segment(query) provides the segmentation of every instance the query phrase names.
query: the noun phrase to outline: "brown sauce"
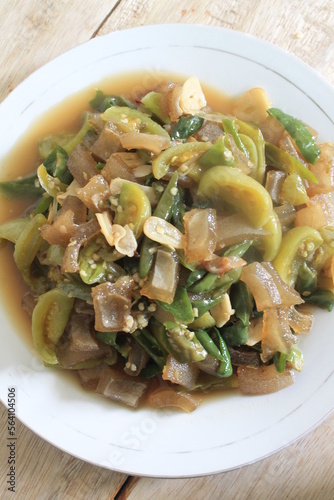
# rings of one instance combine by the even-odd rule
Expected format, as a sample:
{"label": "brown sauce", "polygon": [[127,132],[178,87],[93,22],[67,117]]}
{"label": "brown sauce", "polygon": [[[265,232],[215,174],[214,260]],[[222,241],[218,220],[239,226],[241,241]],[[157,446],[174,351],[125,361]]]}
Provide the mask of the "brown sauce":
{"label": "brown sauce", "polygon": [[[49,135],[64,132],[73,132],[79,129],[83,112],[89,108],[89,102],[95,95],[95,89],[99,88],[107,94],[121,95],[130,100],[136,100],[165,81],[184,81],[185,78],[169,73],[164,74],[143,72],[125,74],[118,77],[109,78],[74,95],[70,96],[37,119],[29,129],[19,140],[5,158],[1,160],[0,169],[0,181],[12,180],[20,176],[24,176],[35,171],[40,163],[38,149],[39,140]],[[31,319],[27,312],[22,308],[22,298],[27,289],[13,259],[13,244],[7,243],[0,248],[0,297],[5,309],[12,321],[14,330],[20,333],[28,344],[32,345],[31,332]],[[232,99],[217,90],[202,84],[202,88],[207,100],[207,103],[213,110],[223,112],[227,114],[231,112]],[[31,202],[12,200],[0,198],[0,223],[13,219],[21,215],[28,209]],[[220,391],[214,391],[210,397],[216,397]]]}

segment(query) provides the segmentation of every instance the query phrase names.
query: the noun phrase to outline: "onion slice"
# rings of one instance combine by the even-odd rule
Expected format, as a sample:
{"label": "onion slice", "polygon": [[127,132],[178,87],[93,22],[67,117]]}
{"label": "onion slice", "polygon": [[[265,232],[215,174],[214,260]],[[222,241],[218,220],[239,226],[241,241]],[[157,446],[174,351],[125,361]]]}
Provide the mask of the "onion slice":
{"label": "onion slice", "polygon": [[201,261],[211,259],[213,253],[216,247],[217,240],[216,233],[216,211],[213,209],[207,208],[209,209],[195,209],[191,210],[185,214],[183,219],[185,230],[185,253],[187,261],[190,262]]}
{"label": "onion slice", "polygon": [[163,387],[152,392],[148,397],[148,402],[153,406],[160,408],[177,408],[189,413],[195,410],[199,405],[201,401],[200,397],[197,395],[176,391],[170,387]]}
{"label": "onion slice", "polygon": [[266,262],[261,263],[257,262],[254,262],[242,268],[241,276],[241,280],[246,283],[254,297],[258,311],[262,311],[266,309],[281,307],[287,307],[303,303],[303,300],[299,294],[291,287],[286,284],[280,277],[277,272],[271,264]]}
{"label": "onion slice", "polygon": [[261,358],[264,363],[270,360],[276,352],[280,352],[286,354],[290,353],[291,347],[296,343],[296,337],[292,332],[289,323],[289,309],[283,307],[264,310],[263,319],[262,342],[262,349]]}

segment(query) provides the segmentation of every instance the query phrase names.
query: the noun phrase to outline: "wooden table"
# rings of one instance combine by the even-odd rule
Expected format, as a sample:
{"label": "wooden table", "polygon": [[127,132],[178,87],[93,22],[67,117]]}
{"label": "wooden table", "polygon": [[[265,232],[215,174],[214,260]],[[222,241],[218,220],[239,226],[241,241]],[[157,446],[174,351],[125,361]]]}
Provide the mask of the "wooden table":
{"label": "wooden table", "polygon": [[[26,77],[37,68],[68,49],[97,36],[129,27],[160,23],[199,23],[224,27],[248,33],[273,43],[292,53],[313,67],[334,85],[334,13],[333,0],[223,0],[35,0],[0,0],[0,101]],[[207,477],[188,479],[165,479],[135,478],[91,465],[60,451],[37,436],[23,425],[18,423],[17,480],[16,495],[6,491],[5,476],[8,471],[5,437],[3,431],[0,443],[1,498],[49,499],[99,499],[120,498],[124,499],[173,498],[278,499],[330,499],[334,497],[333,451],[334,429],[334,414],[315,430],[289,447],[271,457],[238,470]],[[7,410],[0,404],[1,429],[5,429]]]}

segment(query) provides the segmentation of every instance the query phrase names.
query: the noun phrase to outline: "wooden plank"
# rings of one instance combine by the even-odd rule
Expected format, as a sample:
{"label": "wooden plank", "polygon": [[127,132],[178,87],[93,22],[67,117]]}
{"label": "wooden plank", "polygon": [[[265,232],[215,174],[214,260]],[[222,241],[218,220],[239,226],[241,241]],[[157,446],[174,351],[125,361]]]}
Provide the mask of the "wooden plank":
{"label": "wooden plank", "polygon": [[7,94],[32,72],[63,52],[88,40],[93,36],[118,2],[114,0],[106,2],[95,0],[76,1],[58,0],[23,2],[19,0],[0,0],[0,65],[1,71],[0,102],[5,98]]}
{"label": "wooden plank", "polygon": [[[114,497],[117,493],[126,479],[126,475],[95,466],[78,459],[54,447],[35,434],[16,419],[16,491],[18,498],[37,499],[75,499],[106,500]],[[1,499],[13,498],[13,493],[7,490],[6,476],[9,471],[8,456],[9,450],[7,436],[7,409],[0,403],[0,427],[2,431],[0,437],[0,468],[1,474],[0,495]],[[19,414],[19,400],[18,402],[18,416]]]}
{"label": "wooden plank", "polygon": [[115,30],[128,28],[140,25],[174,23],[195,23],[218,26],[241,31],[278,45],[283,49],[290,52],[314,68],[334,85],[334,12],[332,0],[305,0],[302,4],[298,1],[282,0],[248,0],[247,2],[238,0],[221,1],[203,0],[150,0],[149,2],[141,0],[123,0],[115,10],[108,18],[99,31],[98,36]]}
{"label": "wooden plank", "polygon": [[269,458],[239,469],[221,474],[189,479],[177,479],[131,478],[125,485],[118,500],[135,500],[143,498],[158,498],[162,500],[170,498],[178,498],[195,500],[224,498],[236,500],[257,499],[275,500],[279,498],[293,500],[297,499],[310,500],[318,499],[329,500],[333,499],[334,485],[334,478],[333,471],[334,461],[332,444],[334,437],[334,415],[314,431],[295,444]]}
{"label": "wooden plank", "polygon": [[[23,2],[19,0],[2,0],[0,4],[0,66],[1,70],[0,91],[0,101],[25,78],[36,69],[63,52],[90,39],[95,33],[117,3],[117,0],[106,2],[95,0],[73,0],[69,2],[65,0]],[[105,499],[113,498],[122,485],[127,476],[94,466],[67,454],[47,443],[23,425],[17,421],[17,491],[20,498],[76,498]],[[0,459],[1,481],[0,498],[12,498],[12,493],[7,491],[6,476],[8,472],[8,450],[6,446],[7,410],[0,404],[0,425],[1,433]]]}

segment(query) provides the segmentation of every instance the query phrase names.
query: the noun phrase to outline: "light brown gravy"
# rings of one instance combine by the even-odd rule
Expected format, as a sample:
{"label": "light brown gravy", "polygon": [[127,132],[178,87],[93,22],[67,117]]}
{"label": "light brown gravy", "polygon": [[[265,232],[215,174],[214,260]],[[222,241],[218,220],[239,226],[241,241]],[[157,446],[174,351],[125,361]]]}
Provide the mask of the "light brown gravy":
{"label": "light brown gravy", "polygon": [[[38,150],[39,140],[49,135],[64,132],[73,132],[79,129],[83,112],[89,109],[89,102],[95,95],[95,89],[99,88],[107,94],[121,95],[129,100],[136,100],[165,81],[183,81],[187,78],[170,73],[150,73],[144,72],[129,73],[116,77],[111,77],[74,95],[70,96],[41,116],[37,118],[33,124],[1,162],[0,167],[0,181],[11,180],[31,173],[40,165]],[[13,329],[23,335],[25,342],[32,345],[31,332],[31,320],[29,316],[22,308],[22,297],[27,289],[15,265],[13,258],[13,244],[6,243],[0,250],[0,298],[13,324]],[[207,103],[213,110],[223,112],[227,114],[231,112],[232,99],[218,90],[202,84],[202,88],[207,99]],[[0,223],[13,219],[23,214],[31,202],[12,200],[10,201],[0,198]]]}

